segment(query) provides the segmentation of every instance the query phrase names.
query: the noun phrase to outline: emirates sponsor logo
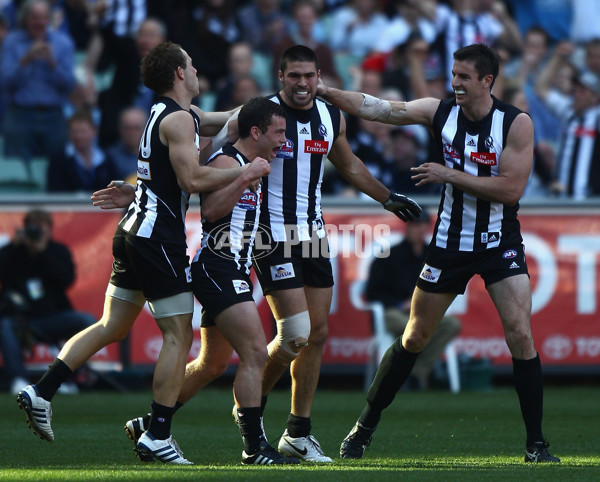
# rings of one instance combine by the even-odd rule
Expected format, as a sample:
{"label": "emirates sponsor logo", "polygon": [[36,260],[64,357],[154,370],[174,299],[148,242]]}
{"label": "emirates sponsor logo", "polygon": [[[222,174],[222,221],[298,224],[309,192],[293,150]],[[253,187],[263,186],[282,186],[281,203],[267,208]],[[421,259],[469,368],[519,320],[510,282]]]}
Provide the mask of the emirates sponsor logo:
{"label": "emirates sponsor logo", "polygon": [[490,153],[472,152],[470,157],[472,162],[482,165],[488,166],[492,166],[497,165],[497,158],[496,153]]}
{"label": "emirates sponsor logo", "polygon": [[327,155],[329,148],[329,141],[311,140],[305,141],[304,150],[305,153],[314,154]]}

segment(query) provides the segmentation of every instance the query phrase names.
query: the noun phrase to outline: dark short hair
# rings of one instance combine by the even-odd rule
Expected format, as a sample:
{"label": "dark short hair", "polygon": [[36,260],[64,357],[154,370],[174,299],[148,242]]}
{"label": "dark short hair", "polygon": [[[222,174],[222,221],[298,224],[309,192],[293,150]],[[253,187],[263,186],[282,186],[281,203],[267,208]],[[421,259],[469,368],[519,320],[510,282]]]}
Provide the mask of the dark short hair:
{"label": "dark short hair", "polygon": [[172,89],[174,85],[175,76],[175,72],[178,67],[185,69],[187,65],[185,56],[180,45],[167,41],[158,45],[149,51],[147,55],[142,59],[141,66],[141,78],[144,85],[156,93],[160,95]]}
{"label": "dark short hair", "polygon": [[40,209],[33,209],[26,214],[24,218],[24,225],[26,226],[33,225],[46,224],[51,227],[53,223],[50,213],[44,210]]}
{"label": "dark short hair", "polygon": [[314,64],[317,70],[319,70],[318,59],[314,51],[310,48],[303,45],[295,45],[285,50],[281,58],[280,67],[281,72],[285,72],[289,63],[294,62],[310,62]]}
{"label": "dark short hair", "polygon": [[96,123],[94,121],[92,114],[89,109],[82,108],[74,112],[69,118],[67,122],[69,127],[75,122],[85,122],[94,127],[96,127]]}
{"label": "dark short hair", "polygon": [[499,72],[499,57],[497,53],[487,45],[480,43],[463,47],[454,52],[454,59],[458,61],[474,62],[474,67],[478,74],[478,79],[480,80],[487,75],[492,75],[493,79],[489,89],[492,89]]}
{"label": "dark short hair", "polygon": [[17,25],[21,28],[25,27],[26,20],[33,6],[37,4],[45,4],[48,9],[49,14],[51,9],[49,0],[27,0],[22,3],[17,13]]}
{"label": "dark short hair", "polygon": [[241,109],[238,118],[238,123],[239,137],[243,139],[249,137],[251,128],[254,126],[258,127],[262,133],[265,133],[272,122],[272,117],[277,116],[285,118],[285,112],[281,106],[263,97],[254,97],[247,102]]}

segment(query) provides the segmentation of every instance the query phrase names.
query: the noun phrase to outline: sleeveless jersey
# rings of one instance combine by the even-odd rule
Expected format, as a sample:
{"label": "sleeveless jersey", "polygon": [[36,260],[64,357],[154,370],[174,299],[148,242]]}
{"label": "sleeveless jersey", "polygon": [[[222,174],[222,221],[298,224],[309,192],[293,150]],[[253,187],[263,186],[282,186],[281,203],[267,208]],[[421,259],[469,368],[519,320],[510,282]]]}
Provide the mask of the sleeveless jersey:
{"label": "sleeveless jersey", "polygon": [[[439,155],[446,167],[460,170],[477,177],[499,176],[500,160],[512,122],[521,111],[511,105],[504,103],[493,97],[493,106],[489,114],[480,121],[471,121],[467,119],[453,97],[440,102],[433,120],[433,128],[436,144],[440,148]],[[507,244],[518,244],[522,242],[517,214],[519,205],[510,206],[497,202],[490,202],[476,197],[457,188],[450,183],[446,183],[443,189],[431,245],[453,251],[468,251],[477,252]]]}
{"label": "sleeveless jersey", "polygon": [[557,176],[559,181],[567,187],[565,195],[577,200],[582,200],[590,196],[596,196],[600,194],[600,106],[587,108],[581,115],[572,114],[564,124],[564,131],[558,156]]}
{"label": "sleeveless jersey", "polygon": [[[159,139],[159,125],[167,115],[183,109],[171,98],[162,97],[153,106],[142,137],[138,154],[137,183],[134,200],[119,225],[123,230],[133,235],[163,242],[186,246],[185,215],[188,208],[190,195],[180,188],[169,157],[169,149]],[[199,150],[199,118],[193,111],[189,111],[191,115],[190,122],[194,122],[196,131],[195,142]]]}
{"label": "sleeveless jersey", "polygon": [[[261,188],[260,183],[256,193],[246,189],[241,195],[233,209],[229,214],[213,222],[202,220],[203,232],[202,236],[201,247],[194,260],[198,259],[200,252],[207,248],[218,257],[227,260],[233,260],[237,269],[249,275],[252,262],[251,256],[255,238],[259,223],[261,199]],[[232,145],[228,143],[211,156],[207,164],[220,155],[226,155],[237,160],[240,166],[247,165],[250,161]]]}
{"label": "sleeveless jersey", "polygon": [[278,152],[277,157],[271,161],[271,173],[263,179],[263,199],[261,217],[261,225],[268,229],[274,241],[287,241],[289,232],[286,228],[294,230],[294,238],[301,241],[309,239],[314,231],[320,239],[325,236],[325,229],[322,217],[321,200],[321,187],[325,160],[339,134],[341,118],[341,111],[319,99],[315,99],[312,108],[308,110],[293,109],[284,103],[278,93],[268,98],[282,106],[286,115],[286,144]]}

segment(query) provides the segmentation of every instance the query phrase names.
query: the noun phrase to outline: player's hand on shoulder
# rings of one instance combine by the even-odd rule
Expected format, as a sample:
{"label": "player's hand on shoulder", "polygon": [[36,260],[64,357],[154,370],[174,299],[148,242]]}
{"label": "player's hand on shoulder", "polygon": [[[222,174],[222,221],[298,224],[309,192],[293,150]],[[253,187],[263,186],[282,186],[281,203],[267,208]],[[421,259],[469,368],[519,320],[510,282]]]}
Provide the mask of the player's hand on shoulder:
{"label": "player's hand on shoulder", "polygon": [[404,195],[390,191],[390,195],[387,201],[383,203],[383,207],[394,214],[400,219],[405,222],[414,220],[420,216],[422,209],[414,200]]}
{"label": "player's hand on shoulder", "polygon": [[318,78],[317,86],[317,90],[316,95],[319,96],[323,97],[326,95],[327,91],[327,87],[321,77]]}

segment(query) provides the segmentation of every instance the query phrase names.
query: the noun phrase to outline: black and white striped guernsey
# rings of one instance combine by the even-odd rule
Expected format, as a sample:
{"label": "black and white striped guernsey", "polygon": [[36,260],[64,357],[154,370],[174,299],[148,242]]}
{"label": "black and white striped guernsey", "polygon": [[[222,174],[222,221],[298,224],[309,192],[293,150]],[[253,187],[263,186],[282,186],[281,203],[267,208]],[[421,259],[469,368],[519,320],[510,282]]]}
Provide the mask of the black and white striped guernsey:
{"label": "black and white striped guernsey", "polygon": [[580,116],[573,113],[567,121],[565,126],[558,158],[557,178],[566,188],[566,195],[580,201],[586,197],[600,195],[600,105],[586,109]]}
{"label": "black and white striped guernsey", "polygon": [[[261,187],[259,183],[256,194],[247,188],[241,195],[233,209],[229,214],[213,222],[202,220],[203,231],[201,244],[201,248],[195,256],[197,260],[200,252],[207,248],[219,258],[235,261],[237,269],[249,275],[252,262],[252,250],[259,222],[261,199]],[[208,162],[209,163],[220,155],[226,155],[237,160],[241,167],[250,162],[243,154],[232,145],[228,143],[212,155]]]}
{"label": "black and white striped guernsey", "polygon": [[[185,218],[189,203],[190,194],[182,191],[178,184],[177,178],[170,161],[168,147],[161,142],[159,136],[159,124],[168,115],[182,109],[174,100],[163,96],[153,105],[140,144],[138,159],[137,184],[134,200],[119,225],[125,231],[133,235],[163,242],[186,246]],[[199,151],[199,117],[190,110],[190,121],[195,123],[195,143]]]}
{"label": "black and white striped guernsey", "polygon": [[312,108],[307,110],[294,109],[284,103],[278,93],[268,98],[272,101],[281,105],[286,113],[286,144],[278,150],[277,156],[271,163],[271,173],[263,179],[263,199],[261,215],[261,224],[269,230],[274,241],[287,241],[286,227],[293,229],[298,235],[298,240],[308,240],[314,231],[320,238],[326,235],[322,217],[321,200],[321,187],[324,167],[327,156],[339,134],[341,118],[341,113],[339,109],[319,99],[315,99]]}
{"label": "black and white striped guernsey", "polygon": [[[493,97],[493,106],[489,114],[480,121],[469,121],[453,98],[441,101],[433,120],[433,128],[436,144],[440,149],[440,158],[446,167],[460,170],[477,177],[499,176],[500,161],[511,124],[521,111],[511,105],[504,103]],[[442,191],[437,220],[431,245],[453,251],[471,251],[476,252],[508,244],[518,244],[522,242],[517,214],[519,205],[510,206],[497,202],[490,202],[476,197],[446,183]]]}

